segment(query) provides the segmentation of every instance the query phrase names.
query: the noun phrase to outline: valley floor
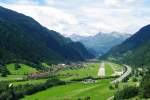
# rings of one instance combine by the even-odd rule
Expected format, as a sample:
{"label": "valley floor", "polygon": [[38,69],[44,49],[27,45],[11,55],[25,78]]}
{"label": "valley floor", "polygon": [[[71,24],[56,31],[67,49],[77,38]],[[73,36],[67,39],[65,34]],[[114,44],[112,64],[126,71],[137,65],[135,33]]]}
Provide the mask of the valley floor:
{"label": "valley floor", "polygon": [[47,90],[40,92],[37,93],[30,96],[27,96],[21,100],[76,100],[80,98],[83,99],[88,98],[88,97],[92,99],[90,100],[105,100],[109,97],[113,95],[113,90],[110,90],[109,88],[110,80],[100,80],[95,83],[91,84],[84,84],[80,82],[68,84],[67,85],[59,86],[47,89]]}
{"label": "valley floor", "polygon": [[[68,82],[64,85],[59,85],[48,88],[45,90],[37,92],[31,95],[27,95],[21,100],[75,100],[79,99],[102,100],[106,100],[114,95],[114,93],[116,90],[117,89],[112,89],[109,87],[113,84],[110,83],[115,79],[115,73],[118,72],[122,73],[123,68],[121,65],[109,62],[103,62],[99,63],[84,63],[83,66],[77,67],[67,67],[58,71],[58,72],[54,74],[56,75],[58,79]],[[7,80],[17,80],[12,76],[24,77],[26,72],[34,73],[38,73],[38,71],[37,70],[33,68],[28,68],[30,67],[22,64],[21,65],[21,69],[14,70],[14,66],[13,64],[9,64],[8,67],[9,71],[13,74],[5,78],[6,81]],[[23,81],[12,81],[11,83],[15,86],[30,84],[36,85],[40,84],[44,84],[49,78],[45,78],[43,79],[31,79]],[[123,87],[125,85],[121,83],[119,86],[119,87]],[[1,82],[4,78],[0,77]]]}
{"label": "valley floor", "polygon": [[[109,89],[110,83],[113,80],[111,79],[99,79],[92,83],[86,83],[82,81],[70,83],[68,84],[47,89],[47,90],[36,93],[30,96],[26,96],[23,100],[50,100],[48,99],[55,100],[71,100],[84,99],[89,98],[92,100],[105,100],[110,97],[113,96],[114,90]],[[113,75],[114,71],[113,70],[109,65],[109,64],[102,62],[103,63],[99,63],[87,64],[88,65],[84,68],[76,69],[66,70],[60,71],[59,74],[64,75],[68,74],[69,76],[70,74],[73,76],[65,77],[59,77],[63,80],[68,80],[66,81],[73,79],[80,79],[89,76],[94,78],[98,78],[101,77],[97,75],[97,73],[102,74],[106,73],[105,74],[106,77]],[[99,68],[102,66],[104,68],[103,72],[99,71]],[[98,65],[102,65],[100,66]],[[120,67],[119,65],[118,67]]]}

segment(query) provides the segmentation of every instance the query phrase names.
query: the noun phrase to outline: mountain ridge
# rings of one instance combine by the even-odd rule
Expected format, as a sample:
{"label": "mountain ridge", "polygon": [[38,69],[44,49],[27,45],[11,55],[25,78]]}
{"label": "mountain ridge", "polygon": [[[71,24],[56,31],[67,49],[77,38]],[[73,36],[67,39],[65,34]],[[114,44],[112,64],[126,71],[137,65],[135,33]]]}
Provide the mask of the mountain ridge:
{"label": "mountain ridge", "polygon": [[[92,58],[94,57],[93,55],[89,53],[83,45],[78,48],[77,47],[70,46],[70,43],[74,43],[71,39],[63,37],[61,34],[55,31],[51,30],[49,30],[36,21],[32,18],[30,17],[2,7],[0,7],[0,39],[1,41],[0,46],[2,47],[0,51],[2,51],[0,53],[4,55],[0,57],[1,61],[1,63],[3,62],[7,62],[7,53],[1,53],[7,51],[9,52],[9,56],[11,56],[9,60],[19,59],[26,60],[37,63],[42,62],[48,62],[50,63],[55,62],[74,61],[79,61]],[[79,45],[80,43],[76,44]]]}
{"label": "mountain ridge", "polygon": [[150,52],[149,54],[150,46],[150,25],[147,25],[143,27],[133,35],[129,38],[127,39],[121,44],[114,47],[107,53],[102,57],[106,58],[105,57],[107,58],[112,57],[119,61],[133,65],[138,66],[148,65],[150,60]]}
{"label": "mountain ridge", "polygon": [[79,41],[85,45],[87,49],[96,56],[100,56],[104,54],[108,51],[109,51],[110,48],[121,43],[122,42],[127,38],[130,37],[130,34],[121,34],[117,32],[107,33],[103,33],[101,32],[93,36],[83,36],[75,35],[71,35],[70,38],[75,41]]}

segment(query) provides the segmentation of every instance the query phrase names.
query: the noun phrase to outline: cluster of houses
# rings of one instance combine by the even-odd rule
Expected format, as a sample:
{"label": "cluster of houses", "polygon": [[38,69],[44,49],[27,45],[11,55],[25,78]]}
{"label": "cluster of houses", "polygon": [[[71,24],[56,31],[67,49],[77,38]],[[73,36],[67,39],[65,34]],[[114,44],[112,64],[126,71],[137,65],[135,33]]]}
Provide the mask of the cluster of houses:
{"label": "cluster of houses", "polygon": [[[60,70],[75,69],[78,69],[83,68],[87,65],[85,64],[77,64],[73,63],[68,65],[67,64],[63,64],[53,65],[50,67],[49,68],[46,72],[39,72],[27,74],[27,78],[30,79],[35,79],[47,77],[50,75],[51,72],[51,74],[54,73],[58,72]],[[70,73],[66,74],[68,76],[72,76],[72,74],[68,74]]]}
{"label": "cluster of houses", "polygon": [[33,79],[44,78],[49,76],[49,73],[47,72],[35,72],[37,73],[32,73],[27,75],[28,80],[29,79]]}
{"label": "cluster of houses", "polygon": [[57,68],[66,69],[78,69],[86,67],[86,64],[84,64],[80,63],[80,64],[73,63],[71,64],[59,64],[58,63]]}

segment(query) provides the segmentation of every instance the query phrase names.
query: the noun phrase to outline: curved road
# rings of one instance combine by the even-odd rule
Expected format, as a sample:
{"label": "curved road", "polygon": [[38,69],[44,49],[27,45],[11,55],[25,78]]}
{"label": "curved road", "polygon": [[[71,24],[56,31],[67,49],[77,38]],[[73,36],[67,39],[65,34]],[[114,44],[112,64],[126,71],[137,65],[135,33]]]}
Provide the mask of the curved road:
{"label": "curved road", "polygon": [[127,66],[129,65],[124,65],[127,69],[125,73],[118,78],[112,81],[111,83],[115,83],[120,82],[129,75],[130,75],[132,71],[131,67]]}
{"label": "curved road", "polygon": [[[114,80],[111,82],[112,84],[115,83],[121,82],[121,81],[129,75],[130,75],[132,71],[131,67],[127,66],[129,65],[124,65],[127,69],[125,73],[118,78]],[[110,97],[106,100],[113,100],[114,96]]]}

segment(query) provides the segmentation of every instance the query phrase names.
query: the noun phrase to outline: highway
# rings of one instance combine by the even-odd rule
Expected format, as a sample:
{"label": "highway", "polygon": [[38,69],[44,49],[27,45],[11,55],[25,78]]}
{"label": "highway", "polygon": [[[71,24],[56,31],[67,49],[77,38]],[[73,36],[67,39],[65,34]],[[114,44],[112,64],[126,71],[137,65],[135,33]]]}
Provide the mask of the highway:
{"label": "highway", "polygon": [[129,65],[124,65],[126,68],[126,72],[116,79],[111,82],[112,83],[116,83],[120,82],[129,75],[130,75],[132,71],[131,67],[127,66]]}

